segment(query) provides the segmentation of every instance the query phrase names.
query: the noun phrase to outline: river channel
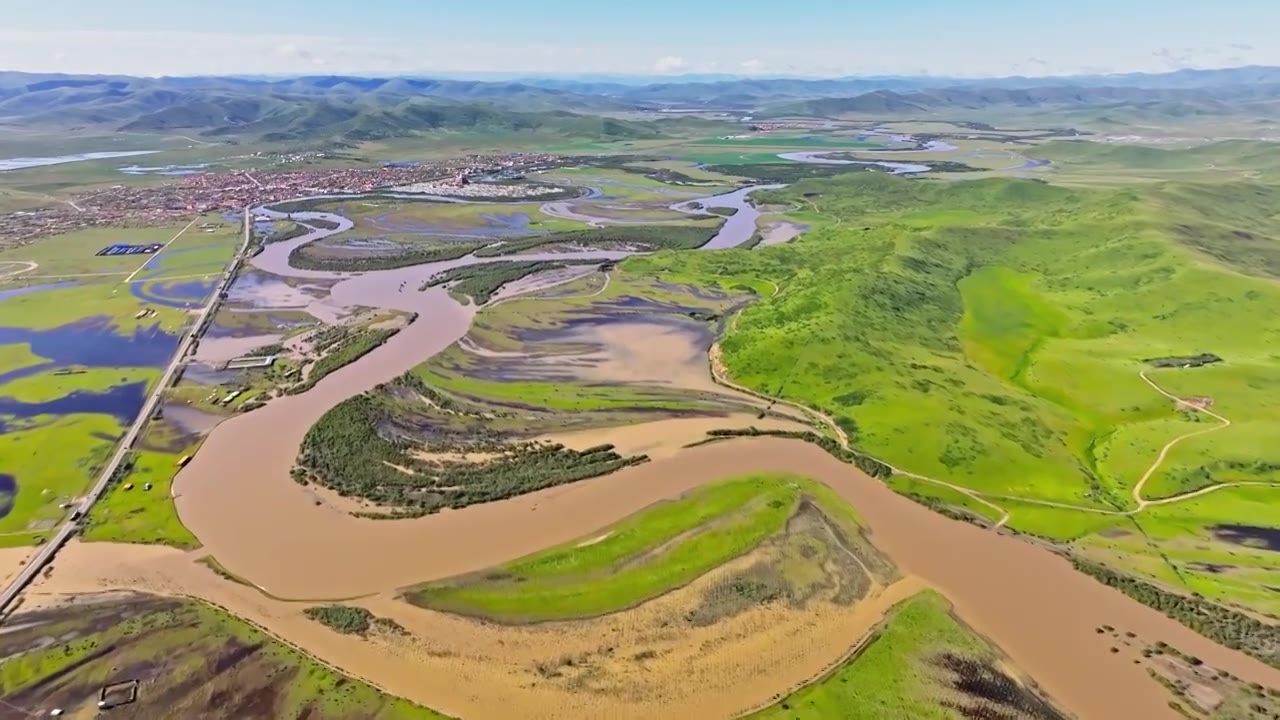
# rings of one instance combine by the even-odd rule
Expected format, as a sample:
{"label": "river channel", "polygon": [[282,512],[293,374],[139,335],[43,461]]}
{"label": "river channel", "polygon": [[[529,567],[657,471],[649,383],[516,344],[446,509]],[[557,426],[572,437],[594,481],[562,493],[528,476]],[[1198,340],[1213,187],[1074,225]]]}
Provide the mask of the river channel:
{"label": "river channel", "polygon": [[[385,345],[325,378],[307,393],[284,397],[220,424],[174,482],[175,501],[183,522],[224,566],[272,594],[286,598],[347,598],[389,592],[414,583],[482,569],[551,545],[583,537],[643,507],[708,482],[747,472],[782,471],[808,475],[828,484],[858,510],[874,540],[903,570],[945,593],[965,620],[1005,650],[1053,699],[1082,718],[1181,718],[1167,706],[1170,696],[1130,655],[1110,652],[1111,639],[1094,631],[1103,624],[1136,634],[1143,642],[1163,641],[1247,680],[1280,687],[1280,672],[1215,643],[1082,574],[1048,548],[945,518],[911,501],[808,443],[778,439],[735,440],[701,447],[610,475],[515,498],[413,520],[387,521],[360,519],[319,502],[289,474],[306,431],[327,411],[345,399],[399,376],[465,336],[477,309],[459,304],[443,288],[417,289],[429,276],[455,265],[519,259],[617,259],[627,253],[591,252],[459,260],[363,274],[340,274],[296,270],[287,263],[291,250],[352,227],[344,217],[296,212],[295,218],[324,217],[340,227],[269,246],[251,262],[260,269],[283,276],[339,278],[328,303],[418,312],[418,319]],[[743,222],[728,224],[710,247],[731,247],[746,241],[756,229],[745,191],[699,201],[710,207],[738,201]]]}

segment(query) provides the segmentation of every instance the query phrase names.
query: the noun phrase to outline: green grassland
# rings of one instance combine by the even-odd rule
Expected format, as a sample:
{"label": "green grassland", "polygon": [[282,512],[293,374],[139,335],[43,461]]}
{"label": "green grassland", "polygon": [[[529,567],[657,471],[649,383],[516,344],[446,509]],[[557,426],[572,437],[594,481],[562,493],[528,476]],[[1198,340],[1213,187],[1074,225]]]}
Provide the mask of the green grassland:
{"label": "green grassland", "polygon": [[[989,495],[1033,502],[1010,502],[1012,528],[1064,542],[1113,527],[1122,517],[1035,506],[1033,501],[1050,501],[1115,513],[1134,509],[1133,488],[1165,443],[1212,421],[1178,409],[1141,379],[1145,358],[1214,352],[1228,360],[1221,368],[1154,370],[1152,379],[1177,395],[1213,397],[1213,410],[1233,419],[1233,427],[1177,446],[1149,483],[1157,498],[1187,486],[1176,478],[1204,467],[1218,480],[1274,480],[1264,436],[1274,436],[1280,360],[1271,350],[1280,335],[1280,324],[1267,309],[1280,302],[1280,291],[1257,257],[1271,258],[1264,242],[1276,225],[1264,210],[1280,193],[1265,184],[1188,209],[1177,201],[1195,190],[1173,186],[1103,191],[1075,190],[1015,179],[946,183],[862,173],[802,183],[758,198],[760,202],[803,205],[813,228],[801,242],[750,252],[663,254],[628,260],[625,271],[683,278],[733,275],[772,279],[783,291],[748,308],[721,346],[732,377],[748,386],[823,410],[835,418],[857,447],[904,469],[961,484]],[[1275,504],[1248,520],[1260,526],[1280,526]],[[993,512],[966,499],[954,504],[980,514]]]}
{"label": "green grassland", "polygon": [[8,707],[38,708],[40,716],[57,706],[72,714],[94,713],[102,684],[132,679],[141,681],[136,702],[109,712],[134,717],[199,717],[214,720],[268,720],[304,717],[329,719],[434,720],[444,716],[401,699],[391,697],[362,682],[343,675],[220,610],[197,602],[143,597],[22,614],[23,623],[0,640],[5,660],[0,665],[0,698]]}
{"label": "green grassland", "polygon": [[[125,429],[115,418],[107,415],[72,414],[23,420],[5,419],[10,426],[0,436],[0,455],[5,458],[4,471],[17,477],[18,493],[6,499],[13,503],[12,509],[0,521],[0,546],[27,545],[44,536],[68,512],[59,505],[75,500],[93,479],[114,445],[107,438],[122,435]],[[104,392],[120,384],[142,382],[149,384],[158,379],[159,371],[137,368],[89,370],[83,374],[58,376],[45,373],[12,381],[0,387],[0,397],[30,403],[51,401],[75,392]]]}
{"label": "green grassland", "polygon": [[1066,181],[1115,185],[1139,181],[1226,182],[1245,180],[1280,181],[1280,152],[1275,143],[1247,140],[1225,141],[1168,147],[1134,144],[1109,144],[1081,141],[1057,141],[1043,144],[1025,151],[1028,156],[1054,161],[1056,172]]}
{"label": "green grassland", "polygon": [[[164,255],[136,255],[96,256],[97,251],[114,244],[130,244],[134,245],[165,244],[176,238],[188,226],[189,220],[166,225],[146,227],[116,227],[90,228],[38,239],[26,245],[0,252],[0,262],[17,261],[29,261],[38,263],[40,268],[27,274],[35,276],[87,275],[95,274],[127,276],[145,266],[159,265],[159,258]],[[203,244],[215,244],[222,240],[229,249],[235,249],[239,235],[232,231],[232,239],[225,230],[214,234],[205,234],[193,226],[170,246],[176,249],[180,241],[190,242],[198,236]],[[205,222],[221,222],[221,217],[209,216],[196,223]]]}
{"label": "green grassland", "polygon": [[[239,224],[225,224],[219,216],[205,216],[161,253],[155,255],[142,271],[135,276],[135,280],[162,280],[168,278],[184,278],[196,276],[213,276],[221,273],[231,261],[243,241]],[[212,222],[219,223],[218,227],[201,230],[198,225]]]}
{"label": "green grassland", "polygon": [[802,478],[782,475],[755,475],[702,487],[676,500],[657,504],[597,533],[481,573],[428,584],[407,590],[404,597],[414,605],[507,623],[518,623],[587,618],[630,608],[675,589],[748,552],[784,529],[803,498],[811,499],[838,528],[842,540],[886,576],[892,571],[861,535],[856,514],[824,486]]}
{"label": "green grassland", "polygon": [[875,149],[884,147],[878,142],[859,141],[854,137],[844,137],[828,134],[813,134],[815,135],[795,136],[769,135],[745,137],[727,136],[695,140],[690,142],[691,145],[729,147],[808,149],[844,148],[851,149]]}
{"label": "green grassland", "polygon": [[631,167],[644,168],[656,171],[668,171],[687,176],[697,181],[721,184],[737,181],[740,179],[721,174],[709,172],[699,167],[696,163],[674,160],[661,160],[647,161],[643,160],[628,164]]}
{"label": "green grassland", "polygon": [[[956,618],[945,598],[934,592],[921,593],[898,606],[855,655],[822,680],[792,694],[771,707],[748,716],[753,720],[959,720],[969,717],[1001,717],[1052,720],[1064,718],[1019,681],[998,667],[1000,652]],[[1001,684],[1021,703],[995,702],[961,691],[960,678],[976,676]],[[944,665],[944,658],[954,658],[973,663],[965,677]],[[979,710],[997,714],[968,714]]]}
{"label": "green grassland", "polygon": [[607,197],[634,202],[655,202],[671,204],[685,199],[727,190],[733,186],[728,182],[718,186],[705,186],[691,187],[667,183],[636,173],[618,169],[588,167],[557,170],[545,176],[551,180],[585,186],[598,187]]}
{"label": "green grassland", "polygon": [[707,165],[741,165],[774,163],[779,164],[788,164],[775,152],[762,152],[754,149],[744,152],[737,152],[727,151],[722,147],[700,147],[691,145],[674,149],[682,159],[689,162]]}
{"label": "green grassland", "polygon": [[528,229],[551,232],[584,228],[584,223],[545,216],[540,211],[541,203],[450,203],[409,201],[397,198],[374,198],[339,200],[317,204],[315,210],[334,213],[352,220],[355,226],[342,237],[390,237],[407,242],[412,241],[416,235],[406,230],[396,229],[417,226],[436,229],[439,234],[447,234],[449,230],[465,231],[492,227],[493,223],[485,216],[502,217],[523,214],[530,218]]}
{"label": "green grassland", "polygon": [[[187,550],[199,547],[199,541],[180,521],[173,501],[172,484],[180,468],[179,463],[183,457],[194,455],[201,439],[185,436],[165,420],[150,423],[139,444],[140,450],[133,453],[131,471],[117,478],[107,492],[94,506],[87,517],[81,536],[84,541],[116,542],[165,545]],[[144,488],[151,483],[150,491]]]}
{"label": "green grassland", "polygon": [[[0,327],[26,328],[34,330],[49,330],[88,318],[104,316],[109,318],[119,334],[132,334],[136,329],[157,326],[164,332],[174,333],[184,327],[190,315],[184,310],[149,304],[133,296],[127,286],[115,279],[102,279],[95,278],[70,281],[66,285],[13,296],[0,301]],[[53,285],[56,281],[13,281],[0,285],[2,289],[20,288],[29,285]],[[137,314],[144,309],[154,310],[154,315],[137,319]]]}
{"label": "green grassland", "polygon": [[1213,493],[1180,503],[1152,507],[1136,517],[1114,525],[1108,532],[1088,534],[1071,546],[1081,554],[1116,568],[1136,572],[1166,586],[1197,593],[1212,600],[1280,618],[1280,604],[1271,588],[1280,586],[1280,568],[1274,558],[1275,552],[1264,545],[1219,537],[1213,528],[1236,525],[1272,527],[1277,490],[1263,487],[1247,487]]}

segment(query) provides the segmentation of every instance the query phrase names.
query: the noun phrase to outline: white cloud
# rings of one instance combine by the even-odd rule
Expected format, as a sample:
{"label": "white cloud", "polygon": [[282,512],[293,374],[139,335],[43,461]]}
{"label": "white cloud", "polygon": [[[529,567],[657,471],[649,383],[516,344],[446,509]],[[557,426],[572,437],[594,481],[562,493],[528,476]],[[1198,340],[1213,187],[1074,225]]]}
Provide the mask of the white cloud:
{"label": "white cloud", "polygon": [[677,56],[665,56],[656,61],[653,67],[654,72],[662,74],[669,74],[679,72],[688,68],[689,64],[685,58]]}
{"label": "white cloud", "polygon": [[0,70],[145,75],[258,74],[313,74],[322,72],[378,75],[487,73],[528,76],[567,73],[681,74],[714,72],[824,76],[930,73],[938,75],[979,77],[1014,74],[1059,75],[1103,68],[1115,72],[1158,71],[1188,67],[1217,67],[1247,63],[1280,65],[1280,44],[1262,42],[1243,31],[1223,42],[1189,48],[1181,41],[1143,43],[1099,41],[1093,52],[1082,54],[1078,45],[1029,40],[995,45],[978,53],[966,42],[944,40],[922,47],[898,42],[890,38],[866,38],[855,55],[837,45],[816,43],[747,45],[730,37],[710,38],[686,45],[671,45],[656,61],[651,42],[587,36],[559,43],[548,38],[487,40],[461,33],[430,38],[404,35],[288,33],[266,29],[243,32],[207,32],[23,30],[0,26]]}

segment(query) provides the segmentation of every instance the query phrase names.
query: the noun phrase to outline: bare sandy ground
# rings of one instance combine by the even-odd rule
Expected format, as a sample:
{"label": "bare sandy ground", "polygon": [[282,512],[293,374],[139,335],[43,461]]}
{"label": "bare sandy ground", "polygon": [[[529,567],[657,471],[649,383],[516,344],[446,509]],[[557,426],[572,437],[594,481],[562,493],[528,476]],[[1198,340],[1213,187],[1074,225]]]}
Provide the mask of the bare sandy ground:
{"label": "bare sandy ground", "polygon": [[770,219],[766,220],[762,218],[760,225],[762,239],[757,247],[765,247],[789,242],[808,230],[808,226],[803,224],[781,219]]}
{"label": "bare sandy ground", "polygon": [[[569,341],[595,345],[599,351],[577,358],[587,362],[574,365],[578,375],[582,380],[606,383],[633,383],[642,385],[671,386],[733,399],[749,407],[764,409],[768,403],[753,395],[717,384],[712,377],[708,357],[711,341],[699,339],[690,329],[654,322],[629,322],[583,328],[567,336]],[[776,412],[793,416],[799,415],[787,409],[774,408]],[[779,429],[798,429],[791,426]],[[796,417],[798,426],[802,419]]]}
{"label": "bare sandy ground", "polygon": [[488,304],[490,306],[528,294],[546,291],[598,272],[598,267],[589,265],[570,266],[527,276],[503,286],[492,296]]}
{"label": "bare sandy ground", "polygon": [[258,348],[277,343],[284,337],[279,334],[269,334],[246,337],[236,337],[202,338],[196,355],[197,360],[214,365],[218,365],[248,354]]}
{"label": "bare sandy ground", "polygon": [[911,576],[872,590],[872,595],[850,608],[816,598],[802,611],[774,602],[704,628],[691,628],[682,620],[707,590],[726,577],[755,563],[760,550],[714,571],[689,586],[634,609],[591,620],[512,627],[499,626],[416,608],[387,594],[354,601],[381,616],[393,618],[411,632],[411,637],[362,640],[339,635],[301,615],[307,604],[275,601],[252,589],[227,581],[192,561],[201,554],[147,547],[72,543],[60,557],[54,572],[31,588],[27,610],[60,603],[70,594],[123,590],[195,595],[225,608],[306,651],[335,662],[344,671],[368,680],[390,692],[466,718],[509,718],[515,706],[521,718],[652,718],[657,714],[682,717],[727,717],[770,702],[774,694],[802,685],[838,662],[896,604],[927,587]]}
{"label": "bare sandy ground", "polygon": [[29,558],[35,554],[34,548],[28,547],[0,549],[0,584],[6,584],[18,574]]}
{"label": "bare sandy ground", "polygon": [[709,431],[723,429],[746,429],[754,427],[763,430],[809,430],[808,426],[796,421],[771,417],[760,419],[755,415],[740,413],[723,417],[670,419],[621,427],[603,428],[546,435],[537,439],[564,444],[568,447],[580,450],[604,444],[613,444],[620,455],[646,454],[652,459],[672,457],[690,444],[705,439]]}

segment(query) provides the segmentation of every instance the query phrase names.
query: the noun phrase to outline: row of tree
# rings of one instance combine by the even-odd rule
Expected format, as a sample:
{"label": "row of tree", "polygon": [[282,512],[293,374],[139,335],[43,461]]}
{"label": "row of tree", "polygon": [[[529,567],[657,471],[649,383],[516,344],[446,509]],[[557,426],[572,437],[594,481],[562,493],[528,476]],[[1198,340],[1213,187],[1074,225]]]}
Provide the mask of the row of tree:
{"label": "row of tree", "polygon": [[1202,635],[1225,646],[1242,651],[1274,667],[1280,668],[1280,627],[1210,601],[1198,595],[1183,595],[1166,590],[1144,581],[1115,571],[1102,565],[1077,558],[1072,558],[1076,569],[1146,605],[1160,611]]}

